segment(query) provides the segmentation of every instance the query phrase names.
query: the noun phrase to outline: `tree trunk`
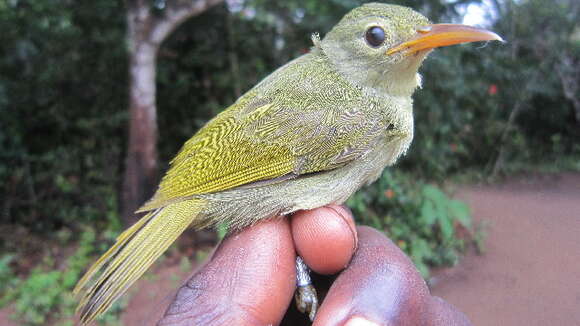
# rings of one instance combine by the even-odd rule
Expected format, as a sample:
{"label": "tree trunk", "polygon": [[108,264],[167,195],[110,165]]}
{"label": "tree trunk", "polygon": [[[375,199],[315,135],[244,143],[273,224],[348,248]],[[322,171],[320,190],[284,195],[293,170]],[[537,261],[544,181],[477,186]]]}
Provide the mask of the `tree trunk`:
{"label": "tree trunk", "polygon": [[130,52],[129,69],[130,92],[129,109],[130,113],[128,150],[125,164],[126,168],[123,185],[122,200],[122,216],[126,225],[132,224],[136,219],[134,212],[146,200],[152,195],[152,191],[157,182],[157,134],[156,105],[155,101],[156,95],[156,70],[155,70],[157,46],[142,42]]}
{"label": "tree trunk", "polygon": [[166,0],[164,4],[165,8],[162,14],[154,14],[151,10],[152,3],[147,0],[126,0],[129,53],[129,85],[130,89],[129,108],[130,113],[128,149],[125,164],[125,170],[121,198],[121,217],[125,225],[129,225],[136,221],[135,211],[151,196],[158,179],[156,97],[156,60],[158,49],[165,38],[178,26],[188,18],[203,12],[223,0]]}
{"label": "tree trunk", "polygon": [[580,125],[580,84],[578,77],[580,74],[580,68],[577,63],[575,63],[571,56],[563,54],[560,60],[560,64],[556,67],[561,83],[564,95],[572,104],[575,119],[577,124]]}

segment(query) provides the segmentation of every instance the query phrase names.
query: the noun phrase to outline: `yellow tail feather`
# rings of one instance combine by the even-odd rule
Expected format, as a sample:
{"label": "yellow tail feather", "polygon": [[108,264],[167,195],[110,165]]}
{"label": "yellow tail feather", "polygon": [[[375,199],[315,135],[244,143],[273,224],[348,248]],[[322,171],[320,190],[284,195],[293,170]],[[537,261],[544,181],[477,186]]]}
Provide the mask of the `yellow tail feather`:
{"label": "yellow tail feather", "polygon": [[78,294],[83,291],[81,301],[77,309],[81,316],[81,322],[85,324],[90,322],[97,316],[107,310],[112,304],[119,297],[132,285],[196,218],[203,208],[204,202],[197,199],[191,199],[171,204],[155,210],[145,216],[119,236],[116,243],[91,267],[77,284],[73,293]]}

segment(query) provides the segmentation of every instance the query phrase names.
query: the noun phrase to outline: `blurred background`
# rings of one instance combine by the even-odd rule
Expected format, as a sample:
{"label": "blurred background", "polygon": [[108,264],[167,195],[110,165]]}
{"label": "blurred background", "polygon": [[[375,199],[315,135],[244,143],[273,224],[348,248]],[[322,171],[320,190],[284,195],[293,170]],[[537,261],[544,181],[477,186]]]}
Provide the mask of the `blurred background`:
{"label": "blurred background", "polygon": [[[69,292],[83,272],[135,218],[131,212],[147,198],[181,145],[203,124],[280,65],[310,50],[312,32],[326,33],[347,11],[367,1],[343,0],[207,0],[48,1],[0,0],[0,308],[0,325],[71,325],[76,302]],[[573,0],[408,0],[390,2],[412,7],[436,22],[459,22],[486,27],[503,36],[507,43],[472,44],[436,50],[423,65],[424,87],[415,94],[416,137],[408,154],[395,168],[387,169],[378,182],[358,192],[348,203],[361,223],[381,229],[409,255],[437,293],[459,306],[478,325],[536,325],[519,319],[535,311],[551,322],[550,311],[566,325],[580,324],[578,279],[580,254],[580,176],[580,2]],[[105,325],[139,325],[139,306],[163,301],[222,234],[191,232],[180,240],[146,278],[99,323]],[[560,277],[546,278],[546,271],[577,271],[573,288]],[[153,280],[165,286],[160,299],[141,295]],[[562,285],[549,303],[551,287],[530,289],[521,284],[549,282]],[[491,322],[491,305],[507,312]],[[528,300],[540,296],[551,309]],[[533,270],[535,279],[524,280],[528,270]],[[507,267],[518,260],[522,265]],[[511,288],[515,293],[499,293]]]}

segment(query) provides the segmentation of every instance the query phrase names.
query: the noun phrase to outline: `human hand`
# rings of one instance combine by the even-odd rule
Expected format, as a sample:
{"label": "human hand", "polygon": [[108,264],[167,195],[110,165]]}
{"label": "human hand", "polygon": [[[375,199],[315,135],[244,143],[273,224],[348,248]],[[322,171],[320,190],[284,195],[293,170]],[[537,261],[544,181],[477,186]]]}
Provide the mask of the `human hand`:
{"label": "human hand", "polygon": [[296,251],[300,254],[313,271],[322,274],[338,274],[333,282],[314,282],[320,295],[327,291],[318,289],[320,285],[330,285],[313,324],[322,326],[339,325],[355,326],[388,325],[470,325],[468,319],[454,307],[437,297],[431,296],[425,282],[408,257],[394,244],[381,233],[369,227],[355,227],[352,215],[347,209],[341,206],[330,205],[319,209],[297,212],[289,219],[276,219],[268,220],[229,236],[219,245],[208,262],[189,279],[180,289],[158,325],[310,325],[307,316],[297,314],[292,301],[296,283],[295,266]]}

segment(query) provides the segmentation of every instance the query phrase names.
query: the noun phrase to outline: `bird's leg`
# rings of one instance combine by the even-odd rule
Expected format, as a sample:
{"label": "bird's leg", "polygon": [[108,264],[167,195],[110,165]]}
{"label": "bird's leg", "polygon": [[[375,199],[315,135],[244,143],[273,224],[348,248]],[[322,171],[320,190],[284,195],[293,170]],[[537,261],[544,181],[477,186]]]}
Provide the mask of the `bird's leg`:
{"label": "bird's leg", "polygon": [[317,311],[318,305],[317,293],[314,287],[313,287],[309,272],[311,272],[300,256],[297,256],[296,261],[296,272],[297,288],[295,294],[295,299],[298,310],[303,313],[307,313],[311,321],[313,321]]}

